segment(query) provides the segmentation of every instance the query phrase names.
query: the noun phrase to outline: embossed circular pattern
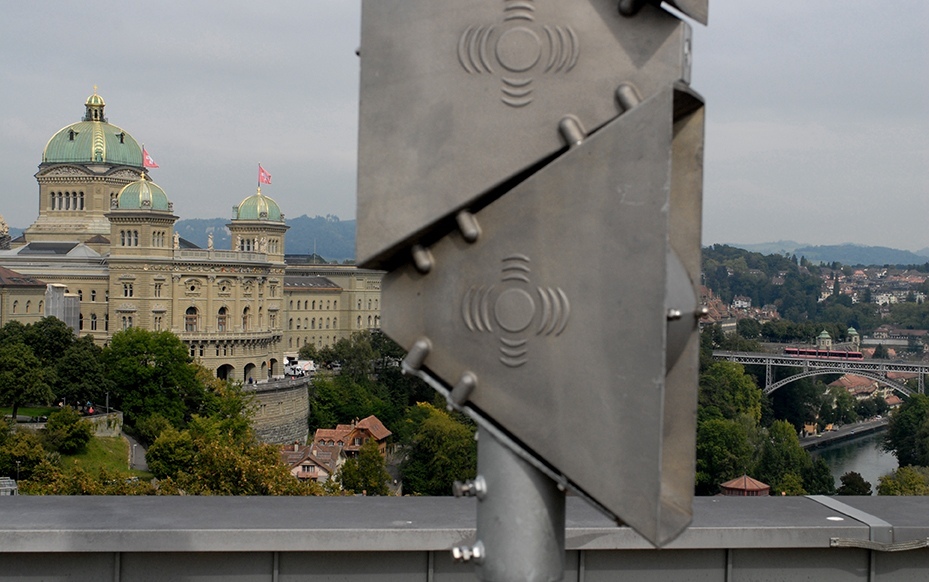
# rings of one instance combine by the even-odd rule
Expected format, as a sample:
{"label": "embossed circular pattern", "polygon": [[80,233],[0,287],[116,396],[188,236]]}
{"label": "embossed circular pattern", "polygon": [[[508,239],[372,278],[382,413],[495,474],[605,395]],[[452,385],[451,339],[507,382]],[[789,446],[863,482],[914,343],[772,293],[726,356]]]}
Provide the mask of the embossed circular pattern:
{"label": "embossed circular pattern", "polygon": [[523,331],[531,324],[535,311],[535,303],[531,295],[523,289],[511,288],[500,293],[494,304],[494,317],[499,326],[506,331],[513,333]]}
{"label": "embossed circular pattern", "polygon": [[513,72],[521,72],[529,70],[538,63],[541,56],[541,42],[536,33],[526,27],[516,27],[504,32],[496,43],[495,52],[499,63],[505,68]]}

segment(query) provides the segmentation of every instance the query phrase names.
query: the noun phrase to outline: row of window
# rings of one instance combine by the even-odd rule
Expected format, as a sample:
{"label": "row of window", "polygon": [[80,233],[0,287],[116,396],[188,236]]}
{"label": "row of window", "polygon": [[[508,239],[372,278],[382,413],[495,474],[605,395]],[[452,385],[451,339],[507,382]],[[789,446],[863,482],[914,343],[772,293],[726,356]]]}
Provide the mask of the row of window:
{"label": "row of window", "polygon": [[260,252],[275,254],[279,253],[280,243],[279,239],[273,238],[269,240],[265,237],[257,238],[244,238],[238,237],[238,250],[247,252],[251,252],[255,251]]}
{"label": "row of window", "polygon": [[325,340],[325,345],[331,345],[337,338],[334,336],[325,336],[325,338],[321,337],[313,336],[309,338],[305,337],[292,338],[291,336],[288,340],[288,348],[298,348],[298,349],[304,345],[310,344],[314,344],[318,347],[322,347]]}
{"label": "row of window", "polygon": [[[213,344],[215,348],[215,356],[235,356],[235,344],[220,344]],[[189,344],[189,353],[190,357],[204,357],[206,350],[206,344],[202,343]],[[246,344],[243,346],[243,350],[246,355],[248,354],[257,352],[257,347]]]}
{"label": "row of window", "polygon": [[[373,309],[379,309],[378,300],[374,298],[373,303]],[[372,309],[372,299],[367,299],[367,309],[370,310]],[[362,300],[358,298],[357,305],[357,309],[360,310],[362,309]]]}
{"label": "row of window", "polygon": [[[26,300],[24,306],[25,310],[24,314],[28,314],[32,313],[32,300]],[[14,300],[11,307],[12,311],[12,314],[17,314],[20,307],[19,300]],[[43,313],[44,305],[44,301],[39,300],[38,304],[38,308],[36,313],[41,314]]]}
{"label": "row of window", "polygon": [[[196,307],[190,306],[185,313],[185,331],[190,332],[197,332],[200,328],[200,315],[199,311]],[[226,307],[222,307],[217,311],[216,320],[216,332],[226,332],[231,320],[231,313]],[[251,309],[247,305],[243,310],[241,316],[242,331],[248,331],[251,324]],[[268,320],[269,326],[273,329],[276,325],[276,314],[272,312],[268,314]],[[263,317],[263,308],[258,308],[258,327],[262,327]]]}
{"label": "row of window", "polygon": [[[119,234],[120,246],[127,247],[135,247],[139,246],[139,230],[120,230]],[[164,247],[166,239],[166,231],[154,231],[152,234],[152,241],[151,243],[153,247]]]}
{"label": "row of window", "polygon": [[49,210],[85,210],[84,192],[59,192],[49,192]]}
{"label": "row of window", "polygon": [[[317,301],[303,300],[301,308],[301,300],[296,300],[296,310],[317,310]],[[323,310],[338,309],[338,301],[327,300],[324,305],[323,300],[320,300],[318,309]],[[289,303],[289,309],[294,311],[294,302],[292,299]]]}
{"label": "row of window", "polygon": [[[303,318],[302,320],[299,318],[290,318],[288,322],[288,330],[300,330],[302,321],[302,329],[317,329],[317,318]],[[319,329],[323,329],[324,324],[326,329],[338,327],[338,318],[326,318],[324,323],[323,318],[319,318],[318,327]]]}

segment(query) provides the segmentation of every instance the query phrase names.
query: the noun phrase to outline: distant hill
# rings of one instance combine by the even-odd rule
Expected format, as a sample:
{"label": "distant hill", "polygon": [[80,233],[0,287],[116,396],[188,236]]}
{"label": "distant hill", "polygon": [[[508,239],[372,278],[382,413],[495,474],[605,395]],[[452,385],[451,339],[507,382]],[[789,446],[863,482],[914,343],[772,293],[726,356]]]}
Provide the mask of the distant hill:
{"label": "distant hill", "polygon": [[752,244],[724,243],[728,246],[736,247],[742,249],[767,255],[774,254],[786,255],[794,254],[794,250],[798,248],[809,246],[807,243],[800,243],[793,241],[784,240],[776,242]]}
{"label": "distant hill", "polygon": [[779,241],[772,243],[748,244],[730,244],[730,246],[764,254],[794,255],[805,258],[813,263],[827,264],[837,262],[847,265],[908,265],[925,264],[929,259],[929,248],[923,250],[916,253],[910,251],[878,246],[870,246],[847,243],[839,245],[813,245],[801,244],[790,241]]}
{"label": "distant hill", "polygon": [[811,246],[797,248],[792,252],[798,257],[802,256],[814,263],[826,263],[839,262],[845,265],[911,265],[927,263],[927,257],[919,255],[909,251],[877,246],[868,246],[849,244],[833,245]]}

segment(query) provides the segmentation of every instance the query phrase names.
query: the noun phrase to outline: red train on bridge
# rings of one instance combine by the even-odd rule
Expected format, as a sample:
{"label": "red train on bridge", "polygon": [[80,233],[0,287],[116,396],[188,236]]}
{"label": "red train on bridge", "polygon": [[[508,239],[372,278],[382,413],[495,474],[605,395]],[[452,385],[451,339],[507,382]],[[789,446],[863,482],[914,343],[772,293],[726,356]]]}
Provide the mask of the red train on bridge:
{"label": "red train on bridge", "polygon": [[857,351],[835,350],[811,348],[806,348],[788,347],[784,349],[785,355],[789,355],[808,358],[812,358],[858,360],[864,360],[862,352]]}

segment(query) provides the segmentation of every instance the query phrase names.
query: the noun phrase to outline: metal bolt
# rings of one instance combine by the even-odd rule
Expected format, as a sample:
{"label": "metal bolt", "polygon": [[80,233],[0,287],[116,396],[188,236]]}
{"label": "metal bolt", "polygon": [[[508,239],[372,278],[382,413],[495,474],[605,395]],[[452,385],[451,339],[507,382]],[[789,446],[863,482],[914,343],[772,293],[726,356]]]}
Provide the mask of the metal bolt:
{"label": "metal bolt", "polygon": [[431,350],[431,343],[428,338],[422,337],[415,342],[402,362],[401,367],[404,372],[414,372],[419,370],[422,366],[425,359]]}
{"label": "metal bolt", "polygon": [[630,84],[621,84],[616,91],[616,97],[617,101],[624,111],[628,111],[633,108],[641,102],[638,92],[634,86]]}
{"label": "metal bolt", "polygon": [[475,479],[462,482],[456,480],[453,484],[453,493],[455,497],[468,497],[473,496],[482,500],[487,491],[486,482],[482,476],[478,475]]}
{"label": "metal bolt", "polygon": [[458,546],[451,549],[453,561],[456,563],[464,563],[472,561],[477,564],[482,564],[485,556],[484,549],[482,542],[478,541],[475,545],[470,547],[466,546]]}
{"label": "metal bolt", "polygon": [[559,123],[559,130],[563,139],[571,148],[581,144],[586,137],[586,133],[578,119],[570,115],[563,118]]}
{"label": "metal bolt", "polygon": [[413,260],[416,268],[420,273],[425,274],[430,272],[434,264],[434,260],[430,251],[422,246],[420,245],[414,245],[411,250]]}
{"label": "metal bolt", "polygon": [[457,214],[456,219],[458,226],[464,240],[470,243],[476,242],[480,235],[480,227],[475,217],[471,212],[463,211]]}

